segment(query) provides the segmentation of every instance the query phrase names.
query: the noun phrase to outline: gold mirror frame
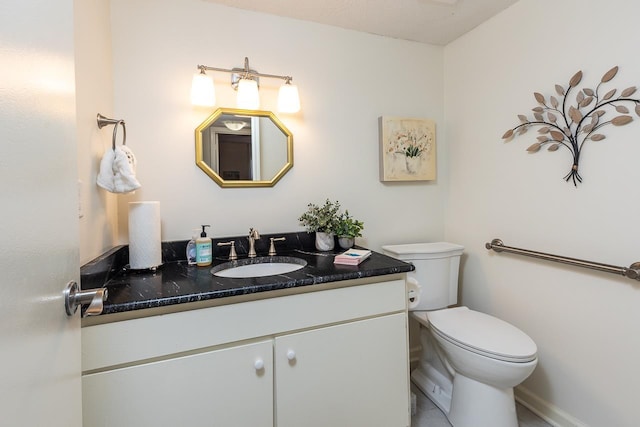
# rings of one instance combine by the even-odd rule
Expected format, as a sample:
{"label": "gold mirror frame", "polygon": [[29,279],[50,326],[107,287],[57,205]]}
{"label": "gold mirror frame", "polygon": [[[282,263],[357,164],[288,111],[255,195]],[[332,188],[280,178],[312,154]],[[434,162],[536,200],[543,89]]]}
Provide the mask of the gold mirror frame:
{"label": "gold mirror frame", "polygon": [[[293,166],[293,135],[279,119],[271,111],[222,108],[218,108],[202,123],[195,130],[196,165],[221,187],[234,188],[269,187],[273,187]],[[269,180],[225,180],[205,162],[203,154],[204,147],[203,138],[203,131],[207,129],[217,121],[222,115],[230,115],[269,118],[272,122],[283,134],[286,138],[286,144],[287,160],[283,167]]]}

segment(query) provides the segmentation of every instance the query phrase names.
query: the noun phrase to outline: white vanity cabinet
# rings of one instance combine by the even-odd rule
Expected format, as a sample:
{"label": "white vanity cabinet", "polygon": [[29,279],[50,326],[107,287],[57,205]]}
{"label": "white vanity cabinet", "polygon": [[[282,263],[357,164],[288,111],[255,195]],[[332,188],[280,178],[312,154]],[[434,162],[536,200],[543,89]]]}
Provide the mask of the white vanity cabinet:
{"label": "white vanity cabinet", "polygon": [[[273,410],[272,397],[273,384],[272,355],[272,341],[260,342],[132,366],[83,376],[83,426],[143,427],[160,426],[245,426],[272,427]],[[258,361],[269,368],[256,369],[255,365]]]}
{"label": "white vanity cabinet", "polygon": [[297,294],[83,327],[82,332],[83,360],[83,427],[144,427],[173,426],[259,427],[263,426],[292,427],[405,427],[410,425],[406,293],[403,279],[369,283],[372,279],[359,279],[344,287]]}
{"label": "white vanity cabinet", "polygon": [[409,426],[409,419],[406,340],[406,316],[399,314],[380,317],[282,336],[275,339],[276,405],[277,427],[338,427]]}

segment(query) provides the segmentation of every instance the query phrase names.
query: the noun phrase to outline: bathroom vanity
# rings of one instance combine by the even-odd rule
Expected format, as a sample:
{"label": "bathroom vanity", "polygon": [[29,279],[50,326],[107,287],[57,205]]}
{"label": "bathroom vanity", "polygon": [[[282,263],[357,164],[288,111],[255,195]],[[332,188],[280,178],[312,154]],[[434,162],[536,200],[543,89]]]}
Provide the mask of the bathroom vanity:
{"label": "bathroom vanity", "polygon": [[[140,273],[120,272],[106,282],[110,294],[103,315],[83,319],[82,337],[83,395],[83,426],[258,426],[296,427],[357,426],[409,426],[410,417],[405,273],[414,269],[411,265],[377,253],[358,266],[333,265],[333,254],[308,249],[290,236],[285,251],[308,261],[304,269],[277,276],[239,279],[214,277],[207,268],[188,266],[182,260],[166,262],[159,271]],[[143,292],[144,281],[150,289]],[[226,261],[217,255],[217,263]]]}

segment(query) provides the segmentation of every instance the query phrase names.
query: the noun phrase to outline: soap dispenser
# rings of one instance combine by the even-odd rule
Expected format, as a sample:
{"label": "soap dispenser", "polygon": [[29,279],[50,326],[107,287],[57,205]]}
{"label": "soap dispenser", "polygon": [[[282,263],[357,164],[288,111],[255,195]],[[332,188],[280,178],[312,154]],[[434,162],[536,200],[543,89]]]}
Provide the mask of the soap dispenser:
{"label": "soap dispenser", "polygon": [[206,235],[205,227],[209,227],[209,225],[202,225],[202,232],[200,233],[200,237],[196,239],[196,262],[197,266],[209,266],[212,262],[212,240]]}
{"label": "soap dispenser", "polygon": [[186,250],[186,256],[188,265],[195,265],[197,261],[196,241],[200,232],[199,229],[194,229],[192,233],[192,239],[187,243]]}

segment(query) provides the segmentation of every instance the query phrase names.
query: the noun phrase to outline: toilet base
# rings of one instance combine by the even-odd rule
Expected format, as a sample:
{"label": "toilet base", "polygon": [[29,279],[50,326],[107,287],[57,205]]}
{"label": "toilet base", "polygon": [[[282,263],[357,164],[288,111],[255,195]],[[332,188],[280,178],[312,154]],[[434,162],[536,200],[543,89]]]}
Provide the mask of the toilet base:
{"label": "toilet base", "polygon": [[451,396],[452,386],[450,381],[443,375],[433,367],[428,366],[424,368],[420,367],[411,372],[411,380],[443,413],[448,414],[451,404]]}
{"label": "toilet base", "polygon": [[513,388],[502,389],[473,380],[457,373],[453,382],[453,390],[450,410],[447,416],[453,427],[518,427]]}
{"label": "toilet base", "polygon": [[411,381],[443,412],[454,427],[518,427],[513,388],[501,389],[467,378],[457,372],[452,384],[442,373],[430,366],[423,365],[411,372]]}

